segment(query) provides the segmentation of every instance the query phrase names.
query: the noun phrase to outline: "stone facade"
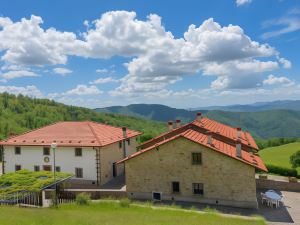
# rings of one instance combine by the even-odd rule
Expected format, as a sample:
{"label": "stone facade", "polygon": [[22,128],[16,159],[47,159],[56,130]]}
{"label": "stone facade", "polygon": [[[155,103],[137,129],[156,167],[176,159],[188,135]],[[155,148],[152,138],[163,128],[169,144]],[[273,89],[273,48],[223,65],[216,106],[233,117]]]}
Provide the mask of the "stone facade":
{"label": "stone facade", "polygon": [[[101,179],[101,184],[105,184],[113,178],[113,163],[118,161],[124,158],[124,156],[123,145],[120,149],[119,142],[106,146],[101,148],[100,149],[100,165],[101,169],[100,170],[101,176],[100,181]],[[127,141],[125,141],[126,144],[127,154],[130,155],[136,152],[137,143],[136,138],[131,138],[130,140],[130,144],[129,146]],[[124,174],[124,165],[120,164],[115,166],[117,167],[116,168],[117,176]]]}
{"label": "stone facade", "polygon": [[[254,208],[257,207],[255,175],[255,168],[251,166],[211,149],[205,147],[181,137],[176,139],[131,159],[125,161],[126,179],[126,187],[127,193],[130,198],[143,199],[152,199],[152,192],[161,192],[162,200],[171,200],[196,202]],[[202,165],[196,165],[192,164],[192,153],[202,152]],[[193,183],[202,183],[204,192],[202,196],[194,194]],[[175,194],[172,190],[172,182],[180,182],[180,192]]]}

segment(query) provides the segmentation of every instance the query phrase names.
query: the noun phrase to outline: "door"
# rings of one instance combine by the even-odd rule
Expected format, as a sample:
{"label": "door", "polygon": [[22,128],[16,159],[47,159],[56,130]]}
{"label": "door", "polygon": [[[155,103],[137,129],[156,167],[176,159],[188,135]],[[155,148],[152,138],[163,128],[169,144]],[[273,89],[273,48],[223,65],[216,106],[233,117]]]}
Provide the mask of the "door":
{"label": "door", "polygon": [[113,177],[116,177],[117,176],[117,172],[116,163],[114,162],[112,166],[113,166]]}
{"label": "door", "polygon": [[51,165],[43,165],[43,170],[46,171],[52,171],[52,169]]}

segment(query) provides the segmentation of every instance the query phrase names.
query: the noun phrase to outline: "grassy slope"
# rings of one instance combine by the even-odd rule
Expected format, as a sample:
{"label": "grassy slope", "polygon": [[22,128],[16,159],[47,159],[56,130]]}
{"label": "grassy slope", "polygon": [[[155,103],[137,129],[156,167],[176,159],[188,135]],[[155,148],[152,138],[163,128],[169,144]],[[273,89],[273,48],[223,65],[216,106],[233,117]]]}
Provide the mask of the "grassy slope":
{"label": "grassy slope", "polygon": [[189,212],[169,210],[162,210],[152,209],[148,207],[140,207],[134,206],[126,207],[122,207],[117,203],[106,202],[104,203],[98,203],[88,206],[66,205],[60,206],[60,209],[34,209],[10,207],[0,207],[0,220],[1,225],[15,225],[19,224],[26,225],[96,225],[100,224],[111,225],[170,225],[176,224],[181,225],[262,225],[266,223],[262,220],[247,220],[239,218],[235,218],[223,217],[212,213],[206,214],[201,214],[193,212]]}
{"label": "grassy slope", "polygon": [[[294,142],[296,143],[292,143],[275,147],[272,147],[261,150],[259,153],[262,158],[266,164],[271,164],[289,168],[291,168],[291,164],[289,163],[289,159],[292,154],[297,151],[300,150],[300,142]],[[300,173],[300,168],[297,168],[298,172],[299,175]]]}

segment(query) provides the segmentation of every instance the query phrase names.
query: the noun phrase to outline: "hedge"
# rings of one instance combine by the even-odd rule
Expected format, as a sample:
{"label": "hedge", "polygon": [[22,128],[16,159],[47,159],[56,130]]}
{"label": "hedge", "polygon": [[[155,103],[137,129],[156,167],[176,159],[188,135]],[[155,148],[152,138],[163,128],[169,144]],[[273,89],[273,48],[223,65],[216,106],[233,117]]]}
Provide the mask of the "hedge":
{"label": "hedge", "polygon": [[279,166],[272,165],[270,164],[266,164],[267,170],[268,168],[269,173],[272,173],[284,176],[297,177],[298,173],[297,175],[297,171],[296,169],[292,169]]}

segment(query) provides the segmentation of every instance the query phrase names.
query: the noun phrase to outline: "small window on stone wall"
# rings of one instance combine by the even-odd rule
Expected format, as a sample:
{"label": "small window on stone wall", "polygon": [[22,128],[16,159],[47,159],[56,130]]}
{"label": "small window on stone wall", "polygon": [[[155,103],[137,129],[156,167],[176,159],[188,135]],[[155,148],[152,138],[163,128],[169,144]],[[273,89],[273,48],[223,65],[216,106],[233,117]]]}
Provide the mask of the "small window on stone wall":
{"label": "small window on stone wall", "polygon": [[204,187],[203,183],[193,183],[193,193],[197,195],[203,195],[204,193]]}
{"label": "small window on stone wall", "polygon": [[180,191],[180,183],[178,182],[172,182],[172,192],[175,193],[179,193]]}
{"label": "small window on stone wall", "polygon": [[200,153],[192,153],[192,164],[195,165],[201,165],[202,163],[202,154]]}

